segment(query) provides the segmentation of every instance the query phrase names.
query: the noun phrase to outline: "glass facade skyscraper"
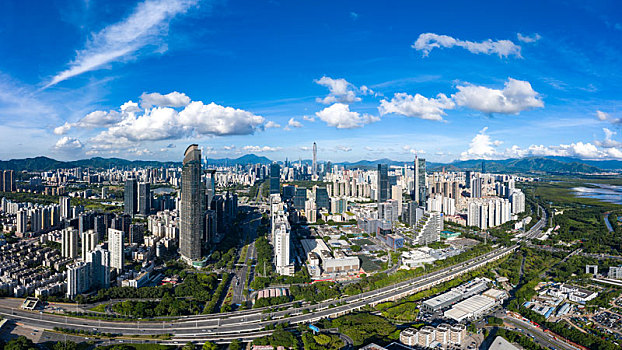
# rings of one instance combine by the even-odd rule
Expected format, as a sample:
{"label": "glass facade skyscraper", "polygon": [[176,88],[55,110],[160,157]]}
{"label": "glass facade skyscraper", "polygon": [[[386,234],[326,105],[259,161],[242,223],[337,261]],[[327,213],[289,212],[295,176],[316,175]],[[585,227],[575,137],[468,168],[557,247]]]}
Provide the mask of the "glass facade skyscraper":
{"label": "glass facade skyscraper", "polygon": [[378,193],[377,197],[378,203],[386,202],[389,198],[389,189],[388,168],[388,164],[378,164],[377,185],[377,189]]}
{"label": "glass facade skyscraper", "polygon": [[269,186],[269,193],[272,194],[280,194],[280,166],[278,163],[274,163],[270,165]]}
{"label": "glass facade skyscraper", "polygon": [[192,144],[186,150],[184,156],[182,170],[181,199],[181,205],[180,246],[180,252],[183,259],[190,264],[197,261],[201,260],[202,237],[204,229],[204,203],[205,191],[203,190],[202,181],[201,151],[196,144]]}
{"label": "glass facade skyscraper", "polygon": [[137,189],[137,184],[136,179],[132,178],[128,178],[125,183],[124,194],[124,213],[133,216],[137,211],[138,196]]}

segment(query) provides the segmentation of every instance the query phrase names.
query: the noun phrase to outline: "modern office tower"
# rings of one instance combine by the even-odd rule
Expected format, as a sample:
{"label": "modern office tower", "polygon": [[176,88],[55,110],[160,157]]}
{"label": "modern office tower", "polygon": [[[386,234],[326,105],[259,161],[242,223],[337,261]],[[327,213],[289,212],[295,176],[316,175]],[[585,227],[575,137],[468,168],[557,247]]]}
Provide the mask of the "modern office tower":
{"label": "modern office tower", "polygon": [[90,264],[83,262],[76,263],[67,267],[67,276],[66,280],[67,284],[67,290],[66,294],[67,298],[72,299],[76,297],[76,296],[89,290],[90,286]]}
{"label": "modern office tower", "polygon": [[317,146],[315,141],[313,144],[313,151],[312,168],[313,174],[311,175],[315,176],[318,175],[317,168]]}
{"label": "modern office tower", "polygon": [[28,214],[27,210],[23,209],[22,209],[17,212],[17,225],[16,232],[19,234],[23,234],[27,232]]}
{"label": "modern office tower", "polygon": [[293,185],[284,185],[283,188],[283,200],[286,201],[290,200],[294,198],[296,194],[297,187]]}
{"label": "modern office tower", "polygon": [[424,212],[423,208],[419,207],[418,203],[412,201],[408,203],[407,217],[406,221],[409,226],[414,226],[423,216]]}
{"label": "modern office tower", "polygon": [[385,202],[389,197],[389,187],[388,172],[388,168],[387,164],[378,164],[377,179],[377,202],[380,203]]}
{"label": "modern office tower", "polygon": [[108,248],[110,252],[110,267],[115,269],[119,272],[123,271],[124,263],[124,233],[123,231],[110,228],[108,231]]}
{"label": "modern office tower", "polygon": [[189,264],[196,262],[201,260],[201,240],[204,230],[204,225],[205,221],[204,214],[204,191],[201,180],[202,173],[201,158],[201,152],[197,144],[192,144],[185,150],[182,169],[181,208],[180,247],[180,252],[183,259]]}
{"label": "modern office tower", "polygon": [[426,186],[426,178],[427,174],[426,169],[426,160],[415,155],[414,168],[414,200],[421,206],[425,208],[426,206],[427,189]]}
{"label": "modern office tower", "polygon": [[137,243],[135,244],[140,244],[143,242],[144,238],[144,227],[146,227],[142,224],[130,224],[129,231],[128,241],[130,244]]}
{"label": "modern office tower", "polygon": [[270,167],[269,188],[270,194],[279,194],[280,192],[280,165],[277,163],[271,163]]}
{"label": "modern office tower", "polygon": [[63,229],[61,234],[62,238],[61,247],[63,257],[74,258],[78,258],[78,230],[72,227],[67,228]]}
{"label": "modern office tower", "polygon": [[14,172],[13,170],[4,170],[4,171],[0,173],[0,190],[4,191],[5,192],[12,192],[16,190]]}
{"label": "modern office tower", "polygon": [[60,215],[61,219],[70,219],[71,217],[71,210],[70,199],[71,198],[67,197],[62,196],[64,197],[60,197]]}
{"label": "modern office tower", "polygon": [[465,173],[465,186],[466,188],[470,188],[471,186],[471,180],[472,172],[468,170]]}
{"label": "modern office tower", "polygon": [[144,216],[149,216],[151,209],[151,195],[150,184],[146,182],[138,183],[138,213]]}
{"label": "modern office tower", "polygon": [[98,238],[97,233],[93,230],[89,230],[82,233],[82,260],[86,262],[86,257],[88,253],[96,248],[98,243]]}
{"label": "modern office tower", "polygon": [[378,219],[382,221],[386,221],[392,224],[397,222],[399,217],[398,212],[398,204],[397,200],[389,199],[388,201],[382,202],[378,204]]}
{"label": "modern office tower", "polygon": [[109,287],[110,283],[110,252],[104,249],[99,245],[95,250],[90,251],[86,256],[86,262],[90,264],[91,280],[91,285],[96,288],[100,289],[104,289]]}
{"label": "modern office tower", "polygon": [[124,194],[124,213],[128,215],[133,216],[137,211],[138,194],[137,193],[137,184],[136,179],[132,178],[128,178],[125,183]]}
{"label": "modern office tower", "polygon": [[316,195],[315,198],[316,205],[318,209],[320,208],[329,209],[330,209],[330,201],[326,187],[316,187],[315,190]]}
{"label": "modern office tower", "polygon": [[299,187],[301,188],[296,188],[293,204],[295,209],[300,210],[304,209],[305,205],[305,203],[307,200],[307,189],[305,188]]}
{"label": "modern office tower", "polygon": [[94,231],[97,233],[98,241],[103,241],[105,237],[106,229],[106,217],[103,215],[98,215],[93,218],[94,223]]}
{"label": "modern office tower", "polygon": [[482,174],[486,173],[485,160],[482,160],[481,165],[481,170]]}

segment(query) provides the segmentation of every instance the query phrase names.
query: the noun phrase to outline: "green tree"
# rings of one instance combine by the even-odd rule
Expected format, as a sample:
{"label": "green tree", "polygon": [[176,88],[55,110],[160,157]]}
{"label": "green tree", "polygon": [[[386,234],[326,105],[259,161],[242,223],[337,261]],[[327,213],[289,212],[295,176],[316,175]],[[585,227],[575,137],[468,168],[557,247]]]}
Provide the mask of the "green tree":
{"label": "green tree", "polygon": [[4,350],[37,350],[37,349],[33,342],[29,339],[24,336],[19,336],[19,337],[11,340],[5,345]]}
{"label": "green tree", "polygon": [[[240,340],[238,339],[234,339],[229,345],[228,350],[241,350],[242,348],[242,344]],[[209,349],[212,350],[214,349]]]}
{"label": "green tree", "polygon": [[195,350],[195,344],[191,342],[187,342],[182,348],[182,350]]}
{"label": "green tree", "polygon": [[52,350],[75,350],[77,349],[77,345],[75,342],[68,340],[66,341],[61,341],[56,343],[52,346]]}
{"label": "green tree", "polygon": [[203,344],[202,349],[203,350],[217,350],[218,348],[219,347],[215,344],[209,341],[207,341]]}

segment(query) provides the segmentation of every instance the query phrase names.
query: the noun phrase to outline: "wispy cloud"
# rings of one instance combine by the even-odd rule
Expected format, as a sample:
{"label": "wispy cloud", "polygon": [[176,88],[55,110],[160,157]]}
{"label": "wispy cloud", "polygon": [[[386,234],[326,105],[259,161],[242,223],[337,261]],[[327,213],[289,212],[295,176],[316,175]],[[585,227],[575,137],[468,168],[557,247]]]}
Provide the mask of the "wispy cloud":
{"label": "wispy cloud", "polygon": [[422,33],[411,47],[419,51],[422,51],[424,56],[426,56],[435,48],[439,48],[443,47],[448,48],[456,47],[461,47],[472,53],[479,54],[496,54],[500,57],[506,57],[510,56],[521,57],[521,47],[508,40],[494,40],[490,39],[480,42],[467,41],[454,38],[450,36],[431,33]]}
{"label": "wispy cloud", "polygon": [[134,10],[128,17],[121,21],[106,27],[96,33],[92,33],[84,48],[78,51],[74,60],[69,63],[69,68],[57,74],[46,84],[44,89],[83,73],[101,68],[109,63],[131,59],[133,54],[146,47],[156,45],[155,51],[161,52],[166,49],[161,43],[161,38],[168,34],[169,22],[175,17],[186,12],[200,0],[147,0],[138,4]]}

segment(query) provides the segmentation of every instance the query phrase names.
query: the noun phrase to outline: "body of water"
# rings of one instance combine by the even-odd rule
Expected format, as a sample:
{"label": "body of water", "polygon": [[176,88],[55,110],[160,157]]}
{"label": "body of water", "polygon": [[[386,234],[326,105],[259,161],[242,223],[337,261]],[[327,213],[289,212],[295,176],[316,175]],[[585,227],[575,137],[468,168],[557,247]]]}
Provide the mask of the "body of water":
{"label": "body of water", "polygon": [[573,192],[577,197],[597,199],[603,201],[622,205],[622,186],[611,185],[603,184],[589,184],[596,187],[578,187],[572,188]]}

